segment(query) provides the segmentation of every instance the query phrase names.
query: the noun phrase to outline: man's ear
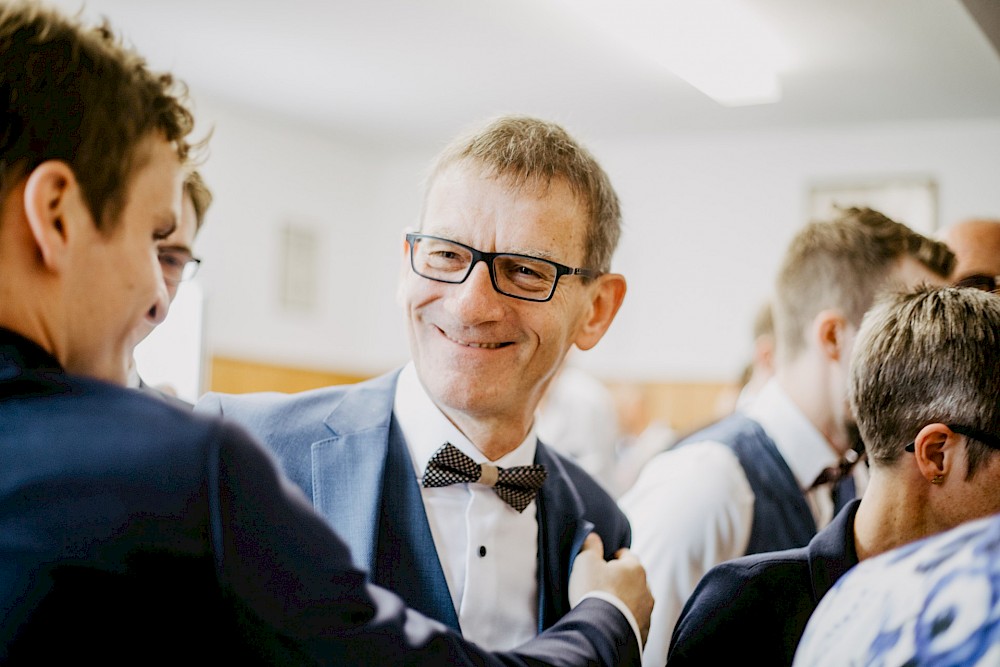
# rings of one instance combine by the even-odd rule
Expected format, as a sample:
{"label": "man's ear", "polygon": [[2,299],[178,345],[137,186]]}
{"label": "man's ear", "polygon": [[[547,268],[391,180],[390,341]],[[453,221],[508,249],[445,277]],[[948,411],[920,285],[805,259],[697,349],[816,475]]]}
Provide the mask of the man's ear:
{"label": "man's ear", "polygon": [[845,356],[847,349],[849,324],[844,316],[838,310],[828,309],[817,314],[813,321],[813,333],[818,344],[818,348],[829,361],[839,361]]}
{"label": "man's ear", "polygon": [[960,437],[951,430],[947,425],[940,423],[933,423],[923,427],[914,440],[914,456],[921,475],[929,482],[933,484],[941,484],[954,468]]}
{"label": "man's ear", "polygon": [[24,206],[26,219],[43,265],[49,270],[58,271],[62,268],[71,232],[70,218],[80,214],[79,187],[72,170],[64,161],[51,160],[42,163],[29,174],[24,188]]}
{"label": "man's ear", "polygon": [[581,325],[574,343],[580,350],[587,350],[595,346],[606,332],[622,304],[626,291],[626,281],[623,275],[610,273],[602,275],[595,279],[595,284],[591,286],[591,300],[589,306],[589,311]]}

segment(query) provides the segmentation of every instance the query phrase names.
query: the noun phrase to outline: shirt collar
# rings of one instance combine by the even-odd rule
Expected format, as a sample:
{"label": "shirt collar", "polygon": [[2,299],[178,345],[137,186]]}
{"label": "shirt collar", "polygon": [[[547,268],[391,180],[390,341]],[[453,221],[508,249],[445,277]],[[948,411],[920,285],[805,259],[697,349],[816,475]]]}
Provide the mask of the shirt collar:
{"label": "shirt collar", "polygon": [[760,424],[771,438],[795,477],[801,489],[807,490],[824,469],[838,464],[839,456],[826,439],[773,378],[763,387],[746,414]]}
{"label": "shirt collar", "polygon": [[[449,442],[477,463],[489,462],[487,458],[444,414],[434,403],[417,376],[414,364],[410,362],[400,372],[396,387],[393,412],[408,448],[417,477],[421,478],[429,460],[439,448]],[[534,425],[517,448],[492,463],[505,468],[513,466],[530,465],[534,463],[537,442]]]}

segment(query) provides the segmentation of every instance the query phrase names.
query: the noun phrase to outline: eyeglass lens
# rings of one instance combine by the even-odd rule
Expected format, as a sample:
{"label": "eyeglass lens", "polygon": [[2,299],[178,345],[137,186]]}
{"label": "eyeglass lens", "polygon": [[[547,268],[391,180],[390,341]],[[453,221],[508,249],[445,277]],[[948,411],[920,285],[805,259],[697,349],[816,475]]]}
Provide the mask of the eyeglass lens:
{"label": "eyeglass lens", "polygon": [[197,271],[199,265],[199,261],[186,252],[181,250],[169,249],[161,249],[158,254],[162,272],[165,280],[173,284],[187,280],[193,277]]}
{"label": "eyeglass lens", "polygon": [[[518,255],[503,254],[494,256],[491,269],[496,288],[503,294],[531,300],[546,300],[553,290],[558,274],[556,266],[545,260]],[[422,276],[435,280],[452,283],[462,283],[471,271],[473,255],[469,249],[449,241],[424,237],[415,240],[412,254],[414,270]]]}

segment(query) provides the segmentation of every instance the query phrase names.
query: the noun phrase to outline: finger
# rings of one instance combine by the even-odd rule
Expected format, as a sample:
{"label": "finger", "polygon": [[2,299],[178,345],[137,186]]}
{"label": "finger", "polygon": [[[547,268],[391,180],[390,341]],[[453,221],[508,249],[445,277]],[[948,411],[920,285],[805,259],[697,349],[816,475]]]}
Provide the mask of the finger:
{"label": "finger", "polygon": [[614,553],[615,559],[625,562],[632,563],[638,563],[638,558],[627,548],[622,548]]}
{"label": "finger", "polygon": [[585,539],[581,552],[588,551],[594,552],[602,555],[602,560],[604,551],[603,542],[597,532],[591,532]]}

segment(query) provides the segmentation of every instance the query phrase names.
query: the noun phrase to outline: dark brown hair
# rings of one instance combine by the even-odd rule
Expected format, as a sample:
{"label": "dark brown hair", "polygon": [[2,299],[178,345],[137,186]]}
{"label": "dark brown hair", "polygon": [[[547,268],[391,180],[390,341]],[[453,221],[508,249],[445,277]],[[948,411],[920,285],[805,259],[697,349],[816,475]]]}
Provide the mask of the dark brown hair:
{"label": "dark brown hair", "polygon": [[142,140],[157,132],[174,144],[180,158],[185,159],[190,148],[185,139],[193,125],[192,115],[185,107],[170,75],[150,73],[140,55],[124,48],[106,23],[91,30],[54,10],[35,3],[16,2],[0,5],[0,197],[5,197],[11,187],[45,161],[60,160],[71,166],[98,228],[106,232],[114,227],[123,206],[130,176],[146,157],[136,152]]}

